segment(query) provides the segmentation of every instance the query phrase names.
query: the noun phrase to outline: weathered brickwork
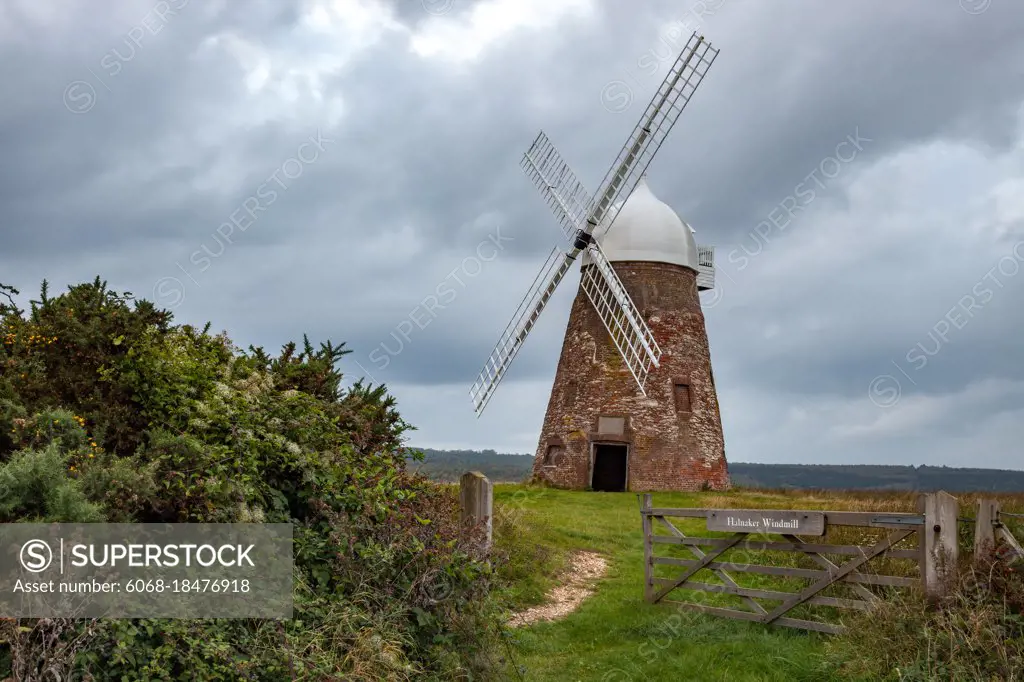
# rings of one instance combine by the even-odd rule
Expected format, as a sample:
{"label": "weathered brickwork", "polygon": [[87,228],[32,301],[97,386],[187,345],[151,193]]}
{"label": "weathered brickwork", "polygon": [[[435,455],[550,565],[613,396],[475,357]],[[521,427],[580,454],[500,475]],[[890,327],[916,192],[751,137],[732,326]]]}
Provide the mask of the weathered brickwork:
{"label": "weathered brickwork", "polygon": [[[647,396],[643,396],[584,292],[580,289],[573,304],[534,464],[534,476],[559,487],[582,489],[591,484],[591,442],[629,443],[628,490],[636,491],[728,489],[729,483],[720,413],[712,374],[708,341],[693,270],[680,266],[649,262],[616,262],[614,268],[652,330],[662,352],[660,366],[649,374],[645,385]],[[627,418],[623,434],[597,434],[599,416]],[[685,395],[677,396],[676,384],[689,386],[689,412]]]}

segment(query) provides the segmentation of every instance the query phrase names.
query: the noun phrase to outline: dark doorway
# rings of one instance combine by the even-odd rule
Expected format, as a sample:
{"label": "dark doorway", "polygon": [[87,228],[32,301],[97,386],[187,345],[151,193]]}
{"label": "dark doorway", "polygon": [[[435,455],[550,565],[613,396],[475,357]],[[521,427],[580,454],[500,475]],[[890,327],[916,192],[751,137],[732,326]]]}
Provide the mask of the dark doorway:
{"label": "dark doorway", "polygon": [[594,461],[592,481],[592,487],[593,491],[618,492],[624,492],[626,488],[627,460],[627,445],[613,444],[594,444]]}

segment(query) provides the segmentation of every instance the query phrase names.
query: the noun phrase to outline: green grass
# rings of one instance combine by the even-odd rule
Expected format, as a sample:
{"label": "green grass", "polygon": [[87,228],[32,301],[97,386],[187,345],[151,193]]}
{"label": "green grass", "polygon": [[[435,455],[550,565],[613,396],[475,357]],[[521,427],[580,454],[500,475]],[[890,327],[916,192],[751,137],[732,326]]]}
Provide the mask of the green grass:
{"label": "green grass", "polygon": [[[496,485],[495,490],[495,546],[508,557],[500,570],[509,584],[502,597],[517,609],[542,601],[573,550],[587,550],[602,554],[608,560],[608,572],[582,606],[564,619],[512,630],[512,652],[525,680],[598,681],[661,680],[785,681],[841,679],[827,661],[826,646],[832,636],[715,617],[643,601],[643,547],[637,495],[567,491],[517,485]],[[655,507],[748,508],[913,511],[915,493],[845,492],[792,492],[739,490],[727,493],[655,493]],[[836,528],[825,537],[828,542],[873,544],[875,530]],[[995,495],[1003,501],[1003,510],[1020,510],[1024,497]],[[701,522],[678,520],[677,526],[687,534],[703,533]],[[975,495],[960,496],[962,514],[970,515]],[[772,553],[770,564],[795,561],[791,553]],[[740,581],[746,585],[766,584],[765,577],[745,575]],[[658,555],[687,556],[659,546]],[[795,584],[776,582],[774,589],[794,590]],[[898,566],[886,565],[885,572],[898,571]]]}
{"label": "green grass", "polygon": [[[784,681],[821,679],[819,660],[825,636],[710,617],[643,600],[643,549],[638,501],[635,494],[592,493],[503,485],[495,487],[496,515],[512,515],[512,522],[498,521],[496,543],[499,548],[520,545],[542,548],[533,573],[509,591],[519,606],[538,602],[573,549],[600,552],[608,561],[608,570],[595,592],[577,611],[557,622],[541,623],[514,631],[514,652],[527,680],[585,681],[670,680]],[[665,494],[654,495],[656,506],[706,507],[707,494]],[[758,502],[747,493],[739,507]]]}

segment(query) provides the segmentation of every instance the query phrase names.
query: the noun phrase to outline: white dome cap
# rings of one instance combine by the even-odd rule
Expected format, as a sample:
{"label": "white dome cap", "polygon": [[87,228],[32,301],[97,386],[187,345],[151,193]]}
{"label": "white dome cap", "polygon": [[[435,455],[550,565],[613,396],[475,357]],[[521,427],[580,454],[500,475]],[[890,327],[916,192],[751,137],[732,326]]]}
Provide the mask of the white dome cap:
{"label": "white dome cap", "polygon": [[[607,221],[603,221],[593,233],[609,261],[643,261],[675,264],[698,271],[698,257],[693,228],[683,221],[672,208],[655,197],[648,187],[645,174],[615,218],[613,228],[609,233]],[[584,253],[582,265],[590,264],[589,256]]]}

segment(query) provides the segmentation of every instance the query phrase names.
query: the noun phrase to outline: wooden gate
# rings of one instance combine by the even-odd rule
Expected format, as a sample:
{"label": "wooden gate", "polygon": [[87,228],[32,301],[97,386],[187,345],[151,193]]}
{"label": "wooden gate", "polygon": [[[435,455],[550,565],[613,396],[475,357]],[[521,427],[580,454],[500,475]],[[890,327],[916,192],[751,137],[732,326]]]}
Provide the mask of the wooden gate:
{"label": "wooden gate", "polygon": [[[830,633],[840,633],[843,625],[829,621],[837,609],[868,609],[884,596],[886,589],[923,585],[932,595],[943,590],[945,567],[955,565],[957,557],[957,504],[955,498],[943,492],[920,496],[917,513],[887,513],[803,510],[685,509],[653,508],[651,494],[641,495],[641,514],[644,534],[645,600],[666,603],[718,616]],[[690,536],[680,531],[678,519],[703,519],[705,531],[733,533],[728,536]],[[676,590],[687,590],[700,601],[677,601],[664,599]],[[738,573],[762,576],[755,585],[740,585],[734,577]],[[746,609],[705,602],[738,598]],[[656,548],[683,554],[679,556],[656,556]],[[875,534],[868,545],[850,543],[851,537],[862,541]],[[758,563],[750,560],[753,552],[770,562]],[[795,580],[806,581],[795,589],[783,589]],[[717,582],[697,580],[702,574]]]}
{"label": "wooden gate", "polygon": [[999,502],[995,500],[982,499],[978,501],[975,522],[974,549],[975,556],[980,557],[985,556],[989,551],[994,551],[997,558],[1008,563],[1013,563],[1024,560],[1024,549],[1010,530],[1006,524],[1012,519],[1019,521],[1024,518],[1024,514],[1009,513],[1001,511]]}

